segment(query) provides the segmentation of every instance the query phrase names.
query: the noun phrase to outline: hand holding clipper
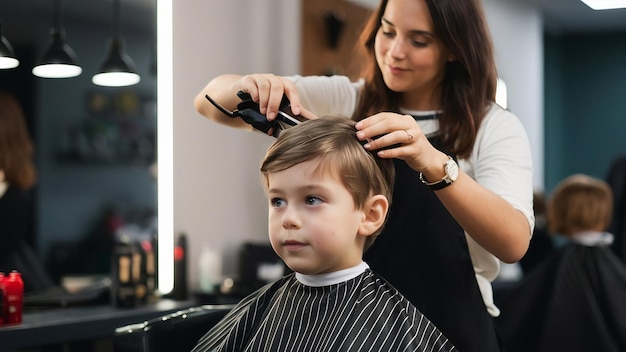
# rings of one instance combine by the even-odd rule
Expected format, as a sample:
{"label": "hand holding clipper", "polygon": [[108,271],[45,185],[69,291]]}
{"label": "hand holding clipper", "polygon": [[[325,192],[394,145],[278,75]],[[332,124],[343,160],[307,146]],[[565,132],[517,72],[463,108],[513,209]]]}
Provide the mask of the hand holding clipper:
{"label": "hand holding clipper", "polygon": [[266,134],[270,134],[276,138],[282,130],[294,126],[307,119],[299,115],[295,116],[291,116],[290,103],[286,96],[283,96],[280,106],[278,114],[275,120],[269,121],[266,116],[260,113],[259,104],[253,101],[248,93],[240,91],[236,94],[241,100],[235,111],[228,111],[222,106],[207,95],[205,95],[206,99],[210,101],[213,105],[226,115],[233,118],[240,117],[247,123],[251,125],[256,129]]}

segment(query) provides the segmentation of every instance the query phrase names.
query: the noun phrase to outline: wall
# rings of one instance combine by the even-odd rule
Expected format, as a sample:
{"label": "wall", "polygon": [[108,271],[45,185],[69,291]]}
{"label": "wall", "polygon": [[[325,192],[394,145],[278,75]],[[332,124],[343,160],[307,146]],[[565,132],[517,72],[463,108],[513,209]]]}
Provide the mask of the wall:
{"label": "wall", "polygon": [[299,2],[291,0],[191,0],[173,2],[174,29],[174,224],[176,234],[188,233],[190,245],[190,268],[189,279],[191,287],[197,287],[197,260],[201,248],[207,245],[222,252],[223,260],[223,272],[227,275],[235,273],[238,246],[245,240],[267,241],[267,206],[258,170],[259,163],[272,139],[265,135],[231,129],[209,121],[198,114],[193,107],[194,97],[211,78],[224,73],[272,72],[287,75],[299,73]]}
{"label": "wall", "polygon": [[499,75],[507,84],[508,92],[508,108],[519,117],[526,130],[530,140],[533,160],[533,180],[535,189],[540,190],[544,189],[544,128],[543,124],[544,116],[543,65],[543,26],[540,12],[534,5],[524,1],[483,0],[487,18],[494,42],[496,63]]}
{"label": "wall", "polygon": [[[371,8],[345,1],[330,0],[302,1],[302,15],[301,41],[307,45],[302,45],[300,71],[301,75],[325,75],[334,74],[347,76],[354,80],[359,78],[361,68],[360,54],[355,50],[361,50],[359,38],[362,28],[371,12]],[[334,32],[338,34],[333,37],[329,36],[333,28],[340,28]],[[335,18],[335,27],[328,22],[328,18]],[[331,42],[335,37],[335,43]]]}
{"label": "wall", "polygon": [[583,173],[604,179],[608,172],[610,164],[618,156],[626,154],[626,144],[624,140],[624,133],[626,126],[626,32],[601,32],[588,34],[546,35],[546,159],[551,161],[546,164],[546,189],[551,190],[559,181],[573,173]]}

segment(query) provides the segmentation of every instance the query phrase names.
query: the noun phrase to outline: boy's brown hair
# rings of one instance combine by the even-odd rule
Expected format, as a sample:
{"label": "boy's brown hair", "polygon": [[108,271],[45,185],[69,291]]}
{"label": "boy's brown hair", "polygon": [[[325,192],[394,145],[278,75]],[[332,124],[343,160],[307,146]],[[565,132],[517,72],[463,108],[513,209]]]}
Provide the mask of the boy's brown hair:
{"label": "boy's brown hair", "polygon": [[584,231],[605,231],[609,225],[611,220],[613,207],[613,196],[609,185],[602,180],[581,174],[577,174],[566,178],[556,187],[548,204],[548,224],[550,232],[568,236]]}
{"label": "boy's brown hair", "polygon": [[[297,126],[282,131],[277,140],[268,150],[260,168],[266,187],[268,186],[268,174],[285,170],[300,163],[315,159],[320,159],[320,172],[329,172],[341,182],[351,194],[357,209],[362,209],[366,201],[370,196],[378,194],[384,195],[391,204],[395,171],[392,159],[383,159],[364,149],[361,143],[356,137],[355,121],[345,117],[334,117],[328,116],[304,122]],[[376,237],[382,230],[382,226],[376,232],[367,238],[365,245],[365,250],[372,244]]]}

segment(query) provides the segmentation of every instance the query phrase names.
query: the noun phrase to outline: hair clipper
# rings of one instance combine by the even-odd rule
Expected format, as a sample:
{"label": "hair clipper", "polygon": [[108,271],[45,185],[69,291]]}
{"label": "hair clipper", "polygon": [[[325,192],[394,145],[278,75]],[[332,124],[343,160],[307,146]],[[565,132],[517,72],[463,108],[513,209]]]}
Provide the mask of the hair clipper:
{"label": "hair clipper", "polygon": [[271,121],[267,120],[266,116],[260,113],[259,105],[252,100],[249,93],[242,91],[238,91],[237,95],[241,100],[235,111],[228,111],[223,107],[207,95],[205,95],[206,99],[210,101],[215,107],[228,116],[234,118],[239,117],[256,129],[266,134],[270,133],[277,138],[281,131],[298,124],[306,119],[301,116],[295,116],[291,115],[290,103],[285,94],[280,105],[277,117]]}

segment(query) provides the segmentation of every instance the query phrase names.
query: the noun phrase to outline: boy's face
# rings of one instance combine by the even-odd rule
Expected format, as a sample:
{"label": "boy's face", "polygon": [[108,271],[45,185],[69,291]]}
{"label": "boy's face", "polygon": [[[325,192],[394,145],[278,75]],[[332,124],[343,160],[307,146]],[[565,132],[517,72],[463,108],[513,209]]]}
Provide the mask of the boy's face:
{"label": "boy's face", "polygon": [[327,172],[315,172],[320,160],[314,159],[279,172],[268,174],[269,224],[269,234],[272,247],[292,270],[305,274],[319,274],[337,271],[355,266],[361,262],[365,237],[361,225],[365,218],[364,211],[356,209],[352,196],[338,179]]}

